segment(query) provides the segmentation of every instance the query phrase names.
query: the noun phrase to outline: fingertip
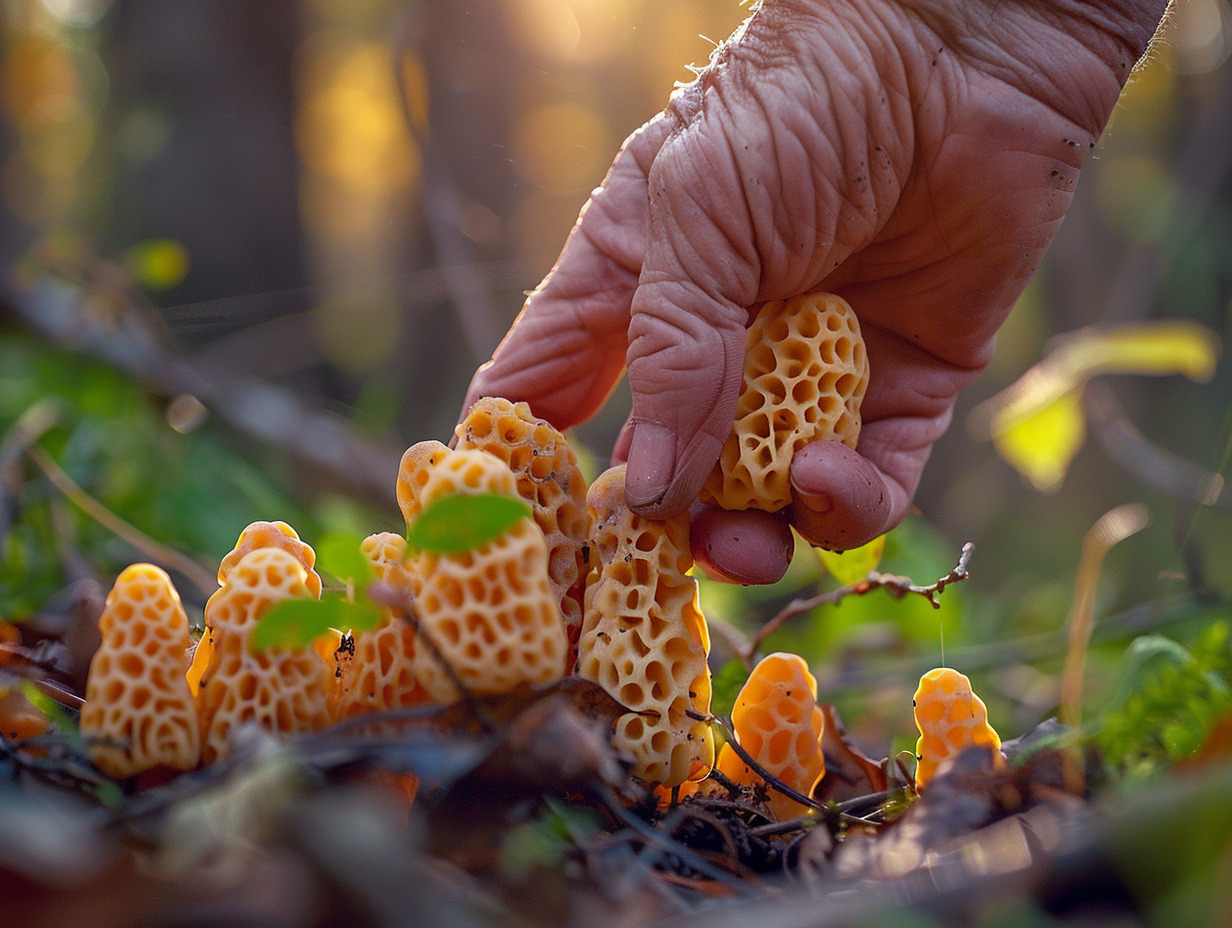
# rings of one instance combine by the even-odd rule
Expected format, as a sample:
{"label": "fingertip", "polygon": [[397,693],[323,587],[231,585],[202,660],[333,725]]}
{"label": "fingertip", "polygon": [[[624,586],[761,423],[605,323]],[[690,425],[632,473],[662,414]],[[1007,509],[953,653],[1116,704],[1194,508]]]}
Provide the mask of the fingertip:
{"label": "fingertip", "polygon": [[712,579],[745,585],[761,585],[775,583],[783,577],[790,563],[794,549],[794,538],[787,520],[780,514],[751,510],[732,512],[713,507],[698,506],[693,513],[690,538],[695,564]]}
{"label": "fingertip", "polygon": [[629,506],[644,515],[659,517],[657,510],[661,509],[674,473],[676,453],[676,435],[674,431],[664,426],[653,423],[643,422],[635,425],[628,440],[625,485],[626,500]]}
{"label": "fingertip", "polygon": [[822,441],[807,446],[795,454],[790,471],[794,501],[790,508],[792,525],[812,544],[834,550],[847,550],[865,544],[892,527],[894,512],[894,498],[890,485],[875,465],[854,450],[837,441]]}

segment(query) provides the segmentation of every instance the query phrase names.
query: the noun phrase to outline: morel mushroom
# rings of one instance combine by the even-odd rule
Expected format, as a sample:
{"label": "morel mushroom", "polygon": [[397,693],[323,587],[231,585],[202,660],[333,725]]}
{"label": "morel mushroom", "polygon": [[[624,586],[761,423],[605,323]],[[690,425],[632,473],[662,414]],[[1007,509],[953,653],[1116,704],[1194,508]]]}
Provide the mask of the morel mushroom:
{"label": "morel mushroom", "polygon": [[[816,702],[817,684],[805,661],[797,655],[779,652],[768,655],[757,664],[737,697],[732,714],[732,722],[737,742],[766,772],[800,794],[809,796],[825,774],[825,762],[821,744],[825,725],[823,712]],[[763,778],[743,761],[729,743],[720,750],[717,769],[735,783],[748,786],[764,784]],[[777,820],[784,821],[807,814],[809,807],[770,787],[768,791],[768,806]]]}
{"label": "morel mushroom", "polygon": [[120,574],[107,597],[98,623],[102,641],[91,662],[79,725],[92,760],[104,773],[116,778],[127,778],[158,768],[186,771],[197,767],[200,757],[198,717],[185,675],[187,651],[192,644],[187,617],[178,594],[167,573],[154,565],[141,563],[129,566]]}
{"label": "morel mushroom", "polygon": [[837,440],[855,448],[861,424],[860,409],[869,378],[867,355],[857,319],[849,303],[830,293],[815,293],[765,304],[746,333],[744,374],[733,429],[721,452],[720,459],[704,487],[701,499],[729,510],[757,509],[775,512],[791,503],[790,465],[793,454],[806,445],[819,440]]}
{"label": "morel mushroom", "polygon": [[575,455],[562,433],[545,421],[534,416],[526,402],[513,403],[503,398],[488,397],[478,400],[455,430],[458,449],[474,448],[491,453],[509,465],[516,477],[518,493],[532,504],[534,519],[544,536],[548,551],[548,571],[572,646],[575,650],[582,620],[582,600],[585,572],[584,553],[591,529],[586,502],[587,487]]}
{"label": "morel mushroom", "polygon": [[[557,598],[549,581],[547,551],[542,532],[528,515],[496,537],[473,548],[454,553],[419,550],[408,558],[420,634],[416,644],[415,677],[436,702],[449,703],[460,698],[459,684],[473,694],[503,694],[525,685],[546,685],[562,678],[566,664],[567,640]],[[519,499],[514,473],[502,460],[486,452],[472,449],[446,452],[432,467],[417,497],[422,509],[451,494],[497,494]]]}
{"label": "morel mushroom", "polygon": [[1005,763],[1000,750],[1000,737],[988,722],[986,705],[973,691],[969,679],[964,675],[950,668],[937,668],[926,673],[921,679],[913,700],[915,721],[921,734],[916,744],[917,766],[915,777],[916,788],[922,790],[937,774],[944,764],[966,750],[978,747],[987,748],[992,754],[995,767]]}
{"label": "morel mushroom", "polygon": [[708,714],[710,698],[710,676],[706,661],[709,647],[708,630],[698,602],[696,581],[686,573],[692,565],[687,513],[662,522],[644,518],[630,511],[625,498],[623,464],[606,471],[593,483],[587,496],[595,531],[590,554],[597,567],[587,586],[577,665],[578,674],[597,683],[630,711],[616,719],[613,744],[634,759],[633,773],[647,783],[671,786],[706,776],[715,756],[709,723],[691,717],[690,713]]}

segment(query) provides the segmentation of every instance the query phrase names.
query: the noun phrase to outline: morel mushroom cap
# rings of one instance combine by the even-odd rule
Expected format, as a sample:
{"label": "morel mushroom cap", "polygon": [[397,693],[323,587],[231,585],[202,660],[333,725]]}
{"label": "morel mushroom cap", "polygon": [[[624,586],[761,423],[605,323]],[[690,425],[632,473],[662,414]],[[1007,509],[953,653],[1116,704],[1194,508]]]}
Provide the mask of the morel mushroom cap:
{"label": "morel mushroom cap", "polygon": [[715,751],[708,723],[690,717],[689,712],[709,713],[710,676],[706,661],[709,647],[708,630],[698,602],[696,581],[686,573],[692,565],[687,513],[665,521],[646,519],[629,510],[624,493],[624,465],[607,470],[592,484],[588,496],[595,532],[590,554],[598,566],[586,589],[585,614],[578,651],[577,674],[597,683],[631,711],[616,719],[613,744],[634,759],[633,773],[647,783],[671,786],[707,775]]}
{"label": "morel mushroom cap", "polygon": [[299,559],[279,546],[251,550],[230,569],[222,588],[211,597],[205,609],[206,634],[213,643],[201,678],[197,704],[202,736],[202,761],[209,764],[227,755],[228,739],[236,725],[254,721],[272,732],[290,734],[317,730],[330,723],[327,700],[333,677],[332,669],[311,646],[300,648],[275,647],[253,653],[248,644],[252,631],[273,604],[289,599],[315,599],[308,584],[308,573]]}
{"label": "morel mushroom cap", "polygon": [[[792,789],[806,796],[810,795],[825,774],[825,763],[821,742],[824,732],[824,714],[816,702],[817,684],[805,661],[797,655],[779,652],[768,655],[756,665],[738,696],[732,712],[732,722],[738,744],[770,774]],[[746,764],[728,743],[720,751],[717,766],[719,771],[738,784],[751,785],[762,783],[762,778]],[[771,788],[767,797],[771,812],[780,822],[807,814],[809,807]]]}
{"label": "morel mushroom cap", "polygon": [[964,751],[974,747],[986,747],[993,753],[995,766],[1005,762],[1000,750],[1000,737],[988,722],[986,705],[973,691],[969,679],[964,675],[950,668],[937,668],[923,675],[913,701],[915,721],[921,734],[916,744],[917,764],[915,782],[917,789],[922,789],[936,776],[941,766]]}
{"label": "morel mushroom cap", "polygon": [[[386,710],[419,704],[429,700],[428,693],[418,684],[415,674],[415,633],[412,625],[388,607],[384,607],[384,620],[378,627],[354,635],[354,652],[338,662],[338,692],[334,715],[341,719],[372,711]],[[404,563],[406,542],[402,536],[387,532],[370,535],[362,542],[361,551],[372,567],[375,578],[408,598],[411,594],[411,576]]]}
{"label": "morel mushroom cap", "polygon": [[587,487],[576,457],[562,433],[545,421],[534,416],[526,402],[513,403],[497,396],[478,399],[455,431],[458,449],[477,448],[501,458],[515,474],[518,493],[532,504],[534,519],[544,536],[548,551],[548,570],[571,641],[575,646],[582,620],[582,590],[585,578],[584,551],[590,534],[590,519],[586,503]]}
{"label": "morel mushroom cap", "polygon": [[831,293],[815,293],[765,304],[746,333],[745,366],[733,429],[721,452],[720,459],[702,491],[701,499],[729,510],[757,509],[775,512],[791,503],[790,465],[793,454],[806,445],[819,440],[837,440],[855,448],[861,424],[860,408],[869,380],[867,356],[856,315],[847,302]]}
{"label": "morel mushroom cap", "polygon": [[91,662],[79,725],[91,757],[100,770],[115,778],[126,778],[160,767],[184,771],[196,768],[200,758],[199,725],[193,698],[185,677],[186,653],[192,644],[187,617],[178,594],[168,575],[155,565],[141,563],[129,566],[120,574],[108,596],[98,622],[102,641]]}
{"label": "morel mushroom cap", "polygon": [[[567,641],[558,601],[549,581],[547,551],[542,532],[528,515],[493,539],[457,554],[418,550],[408,559],[420,636],[416,643],[415,677],[436,702],[454,702],[460,697],[457,682],[474,694],[501,694],[523,685],[547,685],[561,678],[565,668]],[[435,463],[418,496],[422,508],[447,495],[491,493],[519,499],[514,473],[502,460],[482,450],[451,450]]]}
{"label": "morel mushroom cap", "polygon": [[437,440],[426,440],[414,444],[405,451],[401,460],[396,485],[396,497],[405,521],[408,525],[416,519],[422,509],[420,497],[424,486],[436,464],[451,451],[447,446]]}

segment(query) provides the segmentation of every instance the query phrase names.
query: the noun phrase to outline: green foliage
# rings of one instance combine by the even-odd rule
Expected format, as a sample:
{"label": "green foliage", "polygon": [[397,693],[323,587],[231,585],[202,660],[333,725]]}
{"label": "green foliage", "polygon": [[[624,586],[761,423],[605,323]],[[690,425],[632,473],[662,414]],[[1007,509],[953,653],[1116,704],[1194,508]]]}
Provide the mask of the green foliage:
{"label": "green foliage", "polygon": [[511,878],[527,878],[537,869],[558,869],[576,844],[602,831],[592,810],[574,806],[549,796],[545,801],[545,806],[535,818],[510,830],[502,842],[500,852],[500,870]]}
{"label": "green foliage", "polygon": [[1111,696],[1095,739],[1110,765],[1132,777],[1145,776],[1193,754],[1203,746],[1214,723],[1232,712],[1232,651],[1229,647],[1229,626],[1222,622],[1211,625],[1190,650],[1174,641],[1154,634],[1137,638],[1123,656],[1117,687]]}
{"label": "green foliage", "polygon": [[374,628],[381,620],[381,611],[368,600],[353,602],[333,596],[321,600],[309,599],[291,599],[274,604],[259,621],[250,638],[250,649],[257,651],[275,647],[306,647],[319,637],[335,629],[359,632]]}
{"label": "green foliage", "polygon": [[523,500],[496,494],[485,493],[472,495],[454,494],[443,497],[427,506],[408,529],[408,543],[416,548],[441,553],[456,553],[477,547],[497,537],[521,519],[531,514],[530,505]]}
{"label": "green foliage", "polygon": [[715,716],[729,717],[740,691],[749,677],[749,673],[739,659],[731,659],[713,674],[711,684],[711,701],[710,710]]}
{"label": "green foliage", "polygon": [[13,427],[34,408],[50,421],[39,442],[75,482],[108,509],[153,539],[190,554],[219,558],[230,549],[240,528],[259,518],[278,518],[310,531],[314,520],[279,484],[273,468],[258,466],[235,450],[224,434],[208,425],[184,435],[168,426],[161,401],[110,367],[53,349],[26,337],[0,333],[0,440],[13,449],[0,518],[0,615],[18,619],[39,610],[71,581],[64,566],[74,557],[83,559],[100,578],[112,577],[140,555],[67,501],[19,451]]}

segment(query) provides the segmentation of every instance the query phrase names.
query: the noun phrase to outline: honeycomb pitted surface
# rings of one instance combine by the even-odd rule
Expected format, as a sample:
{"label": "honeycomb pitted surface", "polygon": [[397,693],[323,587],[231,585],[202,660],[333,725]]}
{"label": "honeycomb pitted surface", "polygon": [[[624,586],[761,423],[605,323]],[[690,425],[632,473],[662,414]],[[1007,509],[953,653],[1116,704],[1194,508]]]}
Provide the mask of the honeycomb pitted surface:
{"label": "honeycomb pitted surface", "polygon": [[101,771],[115,778],[126,778],[160,766],[185,771],[197,766],[200,756],[199,726],[193,699],[185,678],[186,654],[192,644],[187,617],[176,589],[165,572],[151,564],[133,564],[120,574],[106,600],[99,622],[101,643],[92,660],[87,681],[86,700],[80,715],[80,732],[87,737],[89,754]]}
{"label": "honeycomb pitted surface", "polygon": [[[337,659],[338,691],[333,715],[339,720],[368,712],[400,708],[423,703],[429,699],[427,692],[418,684],[415,674],[415,635],[412,625],[388,607],[383,607],[384,619],[376,628],[354,635],[354,653]],[[371,565],[376,579],[409,596],[411,588],[411,577],[404,563],[406,542],[402,536],[391,533],[377,533],[364,539],[360,550]]]}
{"label": "honeycomb pitted surface", "polygon": [[320,598],[322,582],[315,570],[315,551],[303,541],[292,527],[284,522],[257,521],[250,524],[242,531],[233,549],[221,561],[218,573],[218,583],[223,585],[230,570],[248,553],[259,548],[276,547],[287,551],[298,559],[307,573],[307,587],[314,597]]}
{"label": "honeycomb pitted surface", "polygon": [[[522,685],[547,685],[563,677],[567,654],[567,638],[557,599],[549,579],[546,543],[536,523],[527,515],[497,537],[467,551],[455,553],[416,551],[408,558],[421,639],[416,642],[415,677],[435,702],[448,703],[458,700],[460,693],[449,670],[468,691],[478,695],[506,693]],[[474,449],[450,451],[435,464],[419,495],[423,506],[452,493],[496,493],[519,499],[513,471],[496,456]]]}
{"label": "honeycomb pitted surface", "polygon": [[586,588],[585,614],[578,651],[577,674],[595,682],[631,711],[616,719],[613,745],[634,758],[633,773],[647,783],[671,786],[707,775],[715,752],[709,725],[689,718],[688,711],[709,712],[710,676],[706,661],[709,647],[708,629],[698,603],[696,582],[685,572],[692,566],[687,513],[663,522],[643,518],[630,511],[624,497],[624,465],[607,470],[592,484],[588,496],[594,527],[591,556],[596,568]]}
{"label": "honeycomb pitted surface", "polygon": [[544,535],[548,551],[549,576],[559,600],[564,621],[574,646],[580,632],[585,568],[583,553],[590,534],[590,519],[586,502],[587,487],[576,457],[562,433],[545,421],[534,416],[526,402],[513,403],[497,396],[479,399],[456,429],[457,449],[476,448],[497,456],[508,465],[516,476],[518,493],[532,504],[535,521]]}
{"label": "honeycomb pitted surface", "polygon": [[917,766],[915,781],[917,789],[923,789],[945,762],[972,747],[988,747],[993,754],[995,766],[1003,763],[1000,737],[989,723],[985,703],[973,692],[969,678],[951,668],[938,668],[924,674],[913,699],[915,721],[921,734],[916,744]]}
{"label": "honeycomb pitted surface", "polygon": [[[821,742],[825,724],[824,716],[816,701],[817,683],[803,659],[796,655],[779,652],[768,655],[757,664],[737,698],[732,713],[732,723],[738,743],[770,774],[801,794],[809,796],[826,771]],[[764,783],[763,779],[744,762],[728,743],[719,751],[718,770],[734,782],[747,786]],[[769,809],[780,822],[806,815],[810,808],[770,787],[768,794]]]}
{"label": "honeycomb pitted surface", "polygon": [[765,304],[746,333],[744,374],[733,428],[700,497],[728,510],[758,509],[775,512],[791,503],[789,468],[793,454],[806,445],[819,440],[836,440],[855,448],[861,424],[860,408],[869,380],[867,356],[857,319],[849,304],[833,294],[815,293]]}
{"label": "honeycomb pitted surface", "polygon": [[227,756],[231,732],[242,723],[255,722],[273,733],[293,734],[317,730],[331,722],[327,701],[333,678],[333,670],[312,647],[296,648],[277,647],[255,652],[248,647],[252,630],[273,604],[292,598],[313,599],[303,563],[283,548],[269,547],[252,550],[230,569],[224,585],[206,603],[204,640],[210,639],[209,659],[201,674],[197,705],[202,741],[202,761],[208,765]]}
{"label": "honeycomb pitted surface", "polygon": [[405,521],[408,525],[416,519],[422,509],[420,497],[423,487],[435,465],[450,453],[450,449],[441,442],[434,440],[425,440],[410,446],[404,453],[401,459],[396,485],[396,497]]}

